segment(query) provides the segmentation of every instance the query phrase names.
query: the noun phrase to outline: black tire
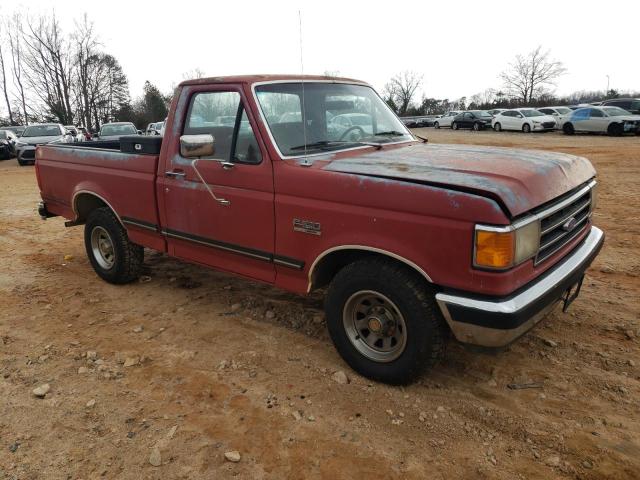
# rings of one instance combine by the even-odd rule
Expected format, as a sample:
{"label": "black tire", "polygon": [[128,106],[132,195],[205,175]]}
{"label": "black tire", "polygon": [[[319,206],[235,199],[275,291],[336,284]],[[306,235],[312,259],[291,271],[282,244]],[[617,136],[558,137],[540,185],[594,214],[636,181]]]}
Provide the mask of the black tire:
{"label": "black tire", "polygon": [[472,129],[475,131],[480,131],[482,128],[480,124],[481,123],[475,122],[473,125]]}
{"label": "black tire", "polygon": [[493,127],[496,132],[501,132],[502,130],[501,124],[498,122],[496,122]]}
{"label": "black tire", "polygon": [[452,122],[451,127],[451,129],[456,130],[458,130],[459,126],[458,126],[457,122]]}
{"label": "black tire", "polygon": [[438,121],[437,120],[434,124],[434,128],[439,129],[440,127],[440,125]]}
{"label": "black tire", "polygon": [[[132,243],[129,239],[126,231],[112,211],[107,207],[102,207],[91,212],[86,222],[84,236],[86,252],[90,262],[98,276],[109,283],[118,284],[128,283],[135,280],[140,276],[144,255],[143,247]],[[101,254],[96,252],[92,243],[92,235],[98,232],[105,234],[111,244],[111,264],[107,265],[104,257],[100,257]]]}
{"label": "black tire", "polygon": [[527,123],[525,123],[522,128],[523,133],[531,133],[531,126]]}
{"label": "black tire", "polygon": [[611,136],[622,136],[624,132],[624,130],[622,124],[617,123],[613,123],[608,127],[607,134]]}
{"label": "black tire", "polygon": [[567,135],[573,135],[575,134],[575,130],[573,125],[572,124],[567,122],[563,126],[563,133]]}
{"label": "black tire", "polygon": [[[355,371],[368,378],[390,384],[407,384],[436,364],[444,355],[448,329],[436,304],[434,296],[424,279],[407,267],[386,259],[369,258],[357,261],[344,267],[333,279],[325,300],[325,309],[329,333],[337,350],[342,357]],[[371,292],[386,297],[398,311],[406,328],[397,330],[405,334],[402,350],[394,354],[398,357],[391,357],[383,361],[373,360],[359,350],[366,341],[361,335],[370,335],[359,329],[352,342],[347,331],[350,317],[347,313],[350,300],[358,295]],[[371,323],[363,313],[363,315],[367,328]]]}

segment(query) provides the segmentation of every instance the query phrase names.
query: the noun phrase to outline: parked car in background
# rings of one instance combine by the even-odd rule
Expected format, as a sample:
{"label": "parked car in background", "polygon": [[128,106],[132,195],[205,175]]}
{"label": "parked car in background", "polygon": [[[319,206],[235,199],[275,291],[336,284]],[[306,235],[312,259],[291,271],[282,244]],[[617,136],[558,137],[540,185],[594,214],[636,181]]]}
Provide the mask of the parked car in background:
{"label": "parked car in background", "polygon": [[327,129],[327,135],[330,140],[343,141],[343,140],[356,141],[373,134],[374,125],[372,116],[368,114],[355,112],[353,113],[347,113],[336,115],[328,122]]}
{"label": "parked car in background", "polygon": [[613,136],[618,136],[627,133],[631,133],[640,134],[640,115],[634,115],[625,110],[618,107],[608,106],[601,107],[592,107],[575,110],[563,126],[563,133],[570,135],[579,132],[606,133]]}
{"label": "parked car in background", "polygon": [[27,126],[18,140],[16,144],[16,154],[19,165],[23,166],[29,164],[35,164],[35,151],[37,146],[46,144],[69,143],[73,141],[67,134],[66,130],[61,124],[53,123],[37,124]]}
{"label": "parked car in background", "polygon": [[409,118],[403,117],[405,118],[400,118],[400,119],[405,126],[409,128],[417,128],[418,126],[418,124],[416,118]]}
{"label": "parked car in background", "polygon": [[121,136],[131,135],[135,135],[140,134],[136,127],[132,122],[113,122],[111,123],[107,123],[102,125],[99,132],[98,137],[100,141],[119,140]]}
{"label": "parked car in background", "polygon": [[163,122],[153,122],[155,123],[150,123],[147,127],[145,133],[147,135],[160,135],[160,131],[163,125]]}
{"label": "parked car in background", "polygon": [[601,106],[613,106],[621,108],[632,114],[636,115],[640,115],[640,99],[636,98],[619,98],[617,99],[612,99],[601,102]]}
{"label": "parked car in background", "polygon": [[26,126],[6,126],[4,127],[0,127],[0,130],[9,130],[16,134],[19,137],[22,133],[25,130]]}
{"label": "parked car in background", "polygon": [[460,111],[449,111],[443,115],[439,118],[435,120],[434,125],[436,129],[443,127],[450,127],[455,116],[461,113]]}
{"label": "parked car in background", "polygon": [[467,129],[472,129],[476,131],[482,130],[487,127],[491,127],[492,115],[485,111],[477,110],[470,111],[467,111],[456,115],[452,121],[451,128],[455,130],[460,128]]}
{"label": "parked car in background", "polygon": [[92,136],[90,132],[87,128],[83,126],[79,126],[78,129],[80,131],[84,138],[83,141],[88,141],[92,140]]}
{"label": "parked car in background", "polygon": [[73,125],[65,125],[64,128],[71,138],[72,143],[73,142],[78,142],[85,141],[85,139],[84,135],[77,126]]}
{"label": "parked car in background", "polygon": [[506,110],[507,109],[503,109],[500,108],[496,109],[488,110],[488,113],[493,116],[495,116],[500,113]]}
{"label": "parked car in background", "polygon": [[510,130],[521,131],[525,133],[555,130],[556,124],[554,117],[545,114],[533,108],[521,108],[519,109],[511,109],[503,111],[494,117],[492,121],[492,125],[495,131]]}
{"label": "parked car in background", "polygon": [[548,107],[538,108],[538,110],[546,115],[549,115],[555,118],[556,122],[556,129],[561,129],[565,122],[571,115],[573,111],[569,108],[565,106],[554,106]]}
{"label": "parked car in background", "polygon": [[164,118],[166,119],[162,122],[162,126],[159,133],[160,133],[161,136],[164,136],[167,123],[167,118]]}
{"label": "parked car in background", "polygon": [[16,145],[18,138],[14,132],[10,130],[0,130],[0,160],[3,160],[13,158],[16,154]]}
{"label": "parked car in background", "polygon": [[434,124],[435,119],[431,117],[422,117],[417,120],[417,126],[422,128],[427,127],[432,127]]}

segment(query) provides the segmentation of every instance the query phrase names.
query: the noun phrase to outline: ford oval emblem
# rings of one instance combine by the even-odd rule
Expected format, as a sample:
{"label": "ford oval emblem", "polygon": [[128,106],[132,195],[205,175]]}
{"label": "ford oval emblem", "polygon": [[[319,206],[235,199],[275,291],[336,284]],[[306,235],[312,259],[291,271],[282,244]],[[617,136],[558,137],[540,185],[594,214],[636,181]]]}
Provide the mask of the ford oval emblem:
{"label": "ford oval emblem", "polygon": [[578,223],[575,217],[571,217],[562,225],[562,229],[567,232],[569,232],[573,230],[577,224]]}

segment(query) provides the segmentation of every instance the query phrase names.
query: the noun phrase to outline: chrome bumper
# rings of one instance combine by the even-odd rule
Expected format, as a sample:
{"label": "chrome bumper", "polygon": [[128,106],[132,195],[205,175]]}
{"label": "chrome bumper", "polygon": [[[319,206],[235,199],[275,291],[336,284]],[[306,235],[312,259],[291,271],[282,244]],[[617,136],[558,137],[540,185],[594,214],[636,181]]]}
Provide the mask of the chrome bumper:
{"label": "chrome bumper", "polygon": [[600,250],[604,241],[604,233],[598,227],[591,227],[589,234],[574,251],[540,278],[535,280],[514,295],[502,298],[492,299],[474,297],[472,294],[466,295],[452,294],[444,292],[436,294],[438,304],[455,337],[461,342],[488,347],[499,347],[507,345],[525,333],[554,308],[567,290],[578,283]]}

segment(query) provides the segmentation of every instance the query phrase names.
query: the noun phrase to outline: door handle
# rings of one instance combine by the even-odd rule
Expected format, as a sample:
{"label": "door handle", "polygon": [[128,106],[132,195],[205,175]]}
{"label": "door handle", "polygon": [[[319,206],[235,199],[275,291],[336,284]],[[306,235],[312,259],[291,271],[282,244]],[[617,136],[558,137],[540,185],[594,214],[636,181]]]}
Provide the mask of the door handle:
{"label": "door handle", "polygon": [[165,172],[165,176],[175,178],[185,179],[186,173],[183,171],[179,170],[171,170]]}
{"label": "door handle", "polygon": [[230,170],[234,168],[235,164],[232,162],[226,161],[222,161],[221,164],[222,168],[226,170]]}

